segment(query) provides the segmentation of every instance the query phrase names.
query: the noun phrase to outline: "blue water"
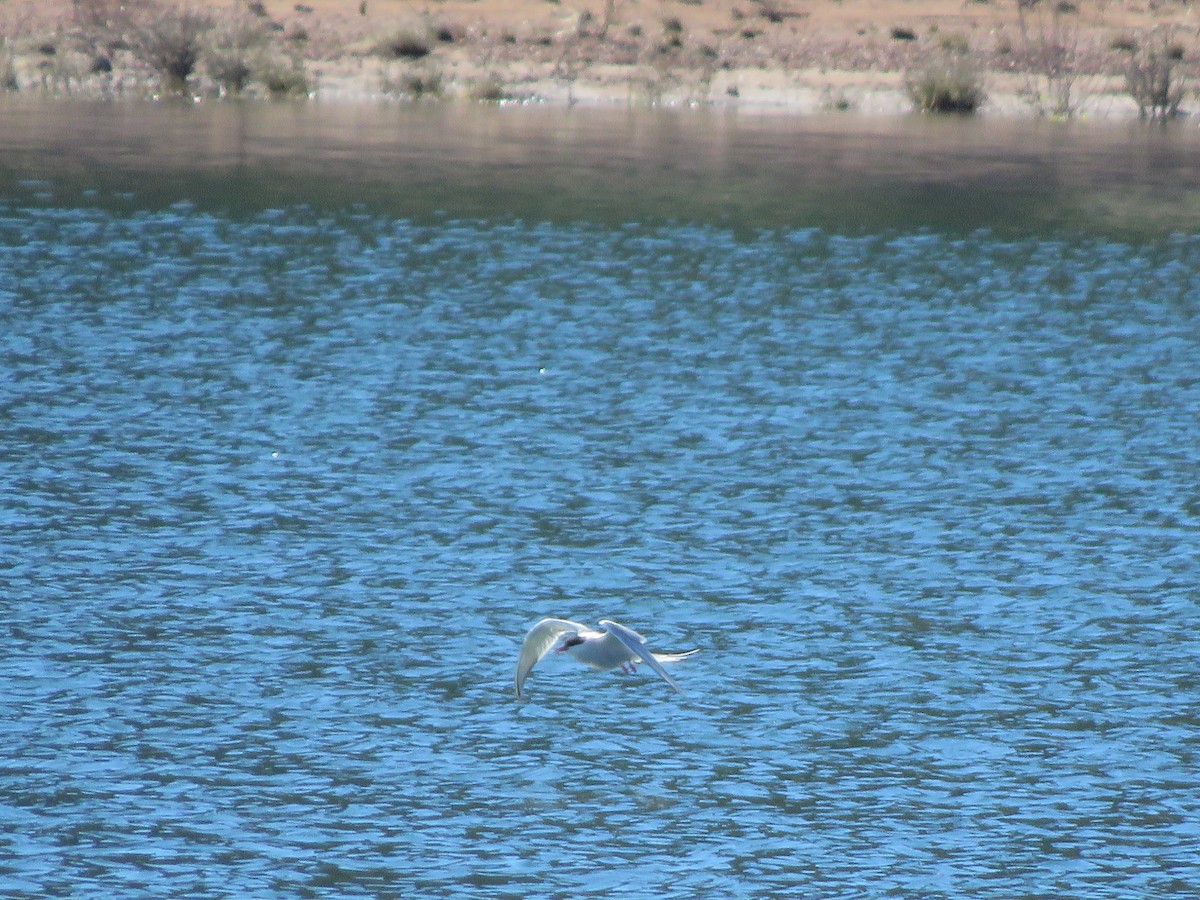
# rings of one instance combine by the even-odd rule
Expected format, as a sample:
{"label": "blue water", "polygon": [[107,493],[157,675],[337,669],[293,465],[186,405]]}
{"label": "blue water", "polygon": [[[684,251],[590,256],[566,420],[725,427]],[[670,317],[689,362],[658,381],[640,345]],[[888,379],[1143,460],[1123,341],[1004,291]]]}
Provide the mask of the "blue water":
{"label": "blue water", "polygon": [[[0,735],[0,895],[95,897],[1155,897],[1200,893],[1200,674],[1200,237],[1186,235],[1122,242],[1100,236],[781,227],[748,232],[719,225],[394,217],[355,203],[219,213],[190,204],[46,203],[55,186],[32,184],[0,205]],[[674,669],[680,696],[648,672],[601,675],[552,657],[533,671],[524,702],[513,698],[512,672],[523,632],[544,615],[625,621],[662,649],[702,649]]]}

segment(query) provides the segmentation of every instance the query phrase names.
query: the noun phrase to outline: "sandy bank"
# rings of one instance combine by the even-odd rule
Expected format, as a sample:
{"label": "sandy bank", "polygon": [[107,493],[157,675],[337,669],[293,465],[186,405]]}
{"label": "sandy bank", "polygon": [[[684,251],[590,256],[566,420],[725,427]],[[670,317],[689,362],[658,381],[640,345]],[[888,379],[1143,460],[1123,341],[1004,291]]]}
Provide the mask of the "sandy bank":
{"label": "sandy bank", "polygon": [[[898,114],[915,108],[910,83],[928,69],[954,67],[953,79],[969,78],[982,100],[977,113],[990,116],[1070,115],[1124,120],[1140,114],[1128,81],[1129,73],[1167,71],[1171,99],[1183,113],[1198,105],[1192,86],[1200,83],[1197,54],[1200,23],[1190,3],[1078,5],[1070,0],[966,0],[884,0],[452,0],[424,3],[395,0],[308,0],[298,3],[244,0],[204,4],[206,23],[189,76],[178,85],[146,56],[147,35],[161,35],[181,8],[151,0],[0,0],[0,82],[10,90],[56,96],[152,97],[181,88],[199,97],[218,97],[240,89],[252,95],[294,95],[329,101],[461,99],[623,105],[715,105],[800,113]],[[228,80],[244,69],[244,86]]]}

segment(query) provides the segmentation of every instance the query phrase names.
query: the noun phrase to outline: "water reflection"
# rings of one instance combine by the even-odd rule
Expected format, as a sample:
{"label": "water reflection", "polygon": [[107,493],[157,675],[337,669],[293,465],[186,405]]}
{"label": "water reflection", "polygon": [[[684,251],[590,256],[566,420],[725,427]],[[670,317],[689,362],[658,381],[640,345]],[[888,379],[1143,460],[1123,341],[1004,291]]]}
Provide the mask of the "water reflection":
{"label": "water reflection", "polygon": [[54,184],[57,202],[73,203],[89,187],[103,197],[131,194],[134,203],[155,208],[185,198],[213,208],[250,211],[266,206],[367,204],[380,212],[419,218],[437,214],[484,218],[500,215],[528,220],[665,221],[719,222],[742,228],[808,225],[842,229],[873,229],[893,227],[1063,229],[1132,233],[1194,232],[1200,224],[1200,133],[1186,127],[951,120],[917,116],[873,119],[851,116],[794,117],[731,112],[436,106],[245,104],[38,104],[9,101],[0,107],[0,188],[10,192],[20,179],[44,179]]}

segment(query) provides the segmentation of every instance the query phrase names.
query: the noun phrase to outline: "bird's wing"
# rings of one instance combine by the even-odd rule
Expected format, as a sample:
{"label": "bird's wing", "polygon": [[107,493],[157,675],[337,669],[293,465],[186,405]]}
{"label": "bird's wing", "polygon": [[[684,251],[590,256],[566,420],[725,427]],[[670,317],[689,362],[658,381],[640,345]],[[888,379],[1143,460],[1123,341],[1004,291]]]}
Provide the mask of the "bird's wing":
{"label": "bird's wing", "polygon": [[677,692],[682,692],[677,683],[667,672],[653,654],[647,650],[641,637],[631,629],[610,620],[601,620],[599,624],[606,632],[619,640],[628,650],[639,658],[659,675]]}
{"label": "bird's wing", "polygon": [[515,683],[517,697],[521,697],[521,688],[528,675],[537,662],[548,653],[561,635],[570,632],[578,633],[588,630],[587,626],[567,620],[546,617],[530,629],[524,639],[516,668]]}
{"label": "bird's wing", "polygon": [[656,660],[661,663],[676,662],[690,657],[700,652],[699,648],[686,651],[669,653],[654,653],[653,655]]}

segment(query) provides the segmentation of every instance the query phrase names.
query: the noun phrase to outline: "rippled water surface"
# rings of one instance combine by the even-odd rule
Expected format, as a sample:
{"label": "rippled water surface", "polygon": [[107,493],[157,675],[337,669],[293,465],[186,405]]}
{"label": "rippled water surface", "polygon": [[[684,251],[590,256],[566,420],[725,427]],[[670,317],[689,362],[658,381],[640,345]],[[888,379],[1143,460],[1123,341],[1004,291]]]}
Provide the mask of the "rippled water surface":
{"label": "rippled water surface", "polygon": [[[1200,674],[1200,238],[1188,233],[1122,240],[1080,231],[821,226],[641,217],[402,214],[380,208],[364,190],[316,203],[199,202],[183,179],[169,204],[75,172],[12,183],[0,207],[0,636],[0,894],[17,896],[840,897],[1154,897],[1200,892]],[[649,674],[598,674],[553,657],[533,671],[525,702],[513,698],[513,667],[523,632],[543,615],[625,621],[661,649],[702,649],[674,669],[682,695]]]}

